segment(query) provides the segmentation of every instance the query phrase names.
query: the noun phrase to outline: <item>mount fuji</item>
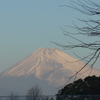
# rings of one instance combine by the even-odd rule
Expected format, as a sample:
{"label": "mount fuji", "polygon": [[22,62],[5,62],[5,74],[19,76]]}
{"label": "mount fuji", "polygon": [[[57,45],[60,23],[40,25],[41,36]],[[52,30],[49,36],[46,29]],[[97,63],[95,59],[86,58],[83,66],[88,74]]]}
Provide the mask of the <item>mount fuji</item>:
{"label": "mount fuji", "polygon": [[[15,92],[20,95],[26,95],[27,91],[33,86],[37,84],[38,85],[40,86],[43,92],[43,94],[48,95],[53,95],[57,93],[58,89],[58,87],[63,86],[68,80],[71,76],[75,74],[78,70],[84,66],[84,63],[74,58],[59,50],[54,48],[39,48],[39,49],[35,51],[24,59],[19,62],[13,66],[9,68],[1,73],[0,74],[0,95],[9,95],[9,93],[14,92]],[[87,76],[88,76],[89,72],[90,71],[86,71],[90,68],[90,66],[86,66],[78,75],[77,78],[83,78]],[[100,74],[100,70],[94,69],[93,69],[91,73],[91,75],[95,75],[99,76]]]}

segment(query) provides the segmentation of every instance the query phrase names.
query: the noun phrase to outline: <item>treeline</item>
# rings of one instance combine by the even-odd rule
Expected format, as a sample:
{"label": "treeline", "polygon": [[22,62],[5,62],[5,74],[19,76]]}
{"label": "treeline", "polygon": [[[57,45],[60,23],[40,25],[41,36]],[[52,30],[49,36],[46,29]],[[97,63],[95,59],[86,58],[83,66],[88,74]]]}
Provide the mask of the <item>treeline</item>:
{"label": "treeline", "polygon": [[65,86],[61,89],[59,90],[57,94],[53,94],[55,95],[51,97],[50,96],[46,96],[42,94],[42,90],[41,90],[40,86],[36,85],[29,89],[26,96],[23,97],[23,99],[19,96],[13,92],[8,96],[9,100],[19,100],[19,97],[22,100],[100,100],[100,76],[98,77],[94,75],[93,76],[89,76],[84,79],[79,79],[75,81],[72,83],[70,83]]}
{"label": "treeline", "polygon": [[38,85],[36,85],[32,87],[28,90],[27,95],[23,96],[19,96],[17,93],[11,92],[9,96],[3,97],[5,98],[9,98],[6,100],[54,100],[54,98],[52,97],[46,96],[42,94],[42,91],[40,86]]}

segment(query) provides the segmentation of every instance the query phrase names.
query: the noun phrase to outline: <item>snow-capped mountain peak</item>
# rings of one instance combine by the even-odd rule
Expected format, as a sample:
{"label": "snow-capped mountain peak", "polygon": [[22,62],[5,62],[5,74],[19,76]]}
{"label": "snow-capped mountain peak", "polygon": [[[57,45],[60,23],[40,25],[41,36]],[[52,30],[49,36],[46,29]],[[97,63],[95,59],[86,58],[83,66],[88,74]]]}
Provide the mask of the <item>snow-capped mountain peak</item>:
{"label": "snow-capped mountain peak", "polygon": [[[70,75],[72,75],[77,71],[83,66],[84,66],[84,63],[81,62],[74,58],[59,50],[54,48],[40,48],[34,52],[27,57],[23,60],[19,62],[12,67],[8,69],[4,72],[3,71],[3,75],[12,76],[24,76],[22,75],[27,76],[33,74],[37,77],[39,78],[43,78],[41,77],[47,75],[47,73],[53,72],[53,74],[60,70],[60,72],[63,71],[65,71],[64,74],[67,70],[66,76],[69,71]],[[85,76],[84,73],[83,76]],[[75,62],[76,61],[78,62]]]}
{"label": "snow-capped mountain peak", "polygon": [[[36,80],[41,81],[39,80],[44,81],[46,81],[48,85],[53,86],[61,86],[65,84],[69,78],[70,77],[74,74],[81,68],[84,66],[84,63],[74,58],[59,50],[54,48],[40,48],[38,49],[24,59],[19,62],[13,66],[6,70],[0,74],[2,78],[5,77],[15,77],[13,78],[17,77],[18,78],[23,77],[27,79],[31,79],[28,77],[34,77],[35,79]],[[86,73],[83,72],[90,68],[87,65],[77,77],[79,78],[79,77],[83,78],[87,76],[89,74],[88,70]],[[93,69],[91,75],[99,75],[100,71],[95,69]],[[42,86],[43,86],[44,82],[43,85],[41,82]],[[32,80],[33,79],[29,80],[32,81]],[[34,82],[34,79],[33,80]]]}

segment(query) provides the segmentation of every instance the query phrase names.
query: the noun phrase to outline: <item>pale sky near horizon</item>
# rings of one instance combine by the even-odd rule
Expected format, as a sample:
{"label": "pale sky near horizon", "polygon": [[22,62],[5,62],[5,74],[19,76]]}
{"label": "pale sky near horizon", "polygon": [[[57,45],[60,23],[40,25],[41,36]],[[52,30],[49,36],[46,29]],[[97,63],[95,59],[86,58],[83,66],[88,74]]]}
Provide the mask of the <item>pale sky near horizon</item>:
{"label": "pale sky near horizon", "polygon": [[[70,4],[70,0],[0,0],[0,72],[1,72],[6,69],[13,65],[27,56],[39,48],[58,48],[61,50],[62,50],[68,54],[75,57],[72,52],[71,50],[64,50],[61,48],[50,42],[51,41],[58,42],[64,44],[69,42],[69,41],[73,42],[73,40],[69,38],[67,38],[62,34],[62,30],[59,28],[61,27],[68,30],[69,31],[73,31],[69,28],[64,25],[72,25],[72,21],[73,21],[79,25],[81,25],[83,24],[78,21],[77,22],[77,18],[87,18],[89,17],[79,12],[67,7],[59,7],[59,6],[67,4],[69,5]],[[79,55],[82,54],[84,55],[85,51],[75,51],[79,53]],[[100,69],[99,66],[99,61],[95,66],[95,67]],[[83,37],[79,37],[77,38],[84,39]],[[89,41],[88,37],[86,41]]]}

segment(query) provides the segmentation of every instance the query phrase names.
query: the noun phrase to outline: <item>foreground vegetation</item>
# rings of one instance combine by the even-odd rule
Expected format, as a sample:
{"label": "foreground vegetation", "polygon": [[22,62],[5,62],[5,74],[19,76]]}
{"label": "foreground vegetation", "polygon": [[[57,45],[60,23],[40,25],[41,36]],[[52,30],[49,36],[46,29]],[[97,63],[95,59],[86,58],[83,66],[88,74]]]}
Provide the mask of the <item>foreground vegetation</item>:
{"label": "foreground vegetation", "polygon": [[[60,90],[59,90],[57,95],[56,93],[57,99],[58,100],[73,100],[72,98],[74,98],[74,100],[75,100],[78,99],[76,100],[81,100],[82,97],[82,100],[96,100],[100,100],[100,95],[99,97],[100,93],[100,77],[96,77],[95,75],[93,76],[89,76],[84,79],[79,79],[75,81],[74,82],[67,85]],[[98,95],[98,99],[97,98]]]}
{"label": "foreground vegetation", "polygon": [[40,86],[36,85],[32,87],[28,90],[26,95],[24,96],[19,96],[21,95],[14,92],[12,92],[8,95],[10,96],[0,96],[0,100],[100,100],[100,76],[98,77],[94,75],[95,76],[89,76],[84,79],[79,79],[75,81],[72,83],[70,83],[65,86],[61,89],[60,89],[56,95],[55,94],[52,96],[48,95],[47,97],[47,95],[43,95]]}

